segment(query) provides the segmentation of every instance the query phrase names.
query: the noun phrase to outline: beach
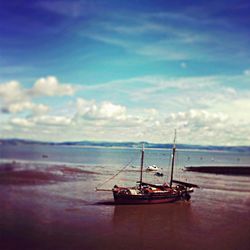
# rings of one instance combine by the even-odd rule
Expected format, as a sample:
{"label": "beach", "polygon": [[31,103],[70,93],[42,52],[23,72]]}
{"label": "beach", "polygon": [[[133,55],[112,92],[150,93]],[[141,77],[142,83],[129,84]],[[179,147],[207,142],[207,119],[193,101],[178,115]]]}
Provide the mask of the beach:
{"label": "beach", "polygon": [[[191,201],[187,202],[180,201],[175,203],[150,205],[117,205],[113,203],[112,192],[96,192],[94,188],[112,175],[112,168],[98,164],[90,164],[86,161],[82,164],[56,163],[48,162],[51,158],[48,153],[49,159],[32,160],[16,159],[5,159],[0,165],[0,249],[6,250],[21,249],[142,249],[249,249],[250,245],[249,233],[250,229],[250,189],[249,176],[229,176],[200,173],[184,173],[184,178],[201,186],[192,193]],[[137,171],[132,168],[122,173],[119,181],[130,183],[137,177]],[[103,150],[99,154],[99,162],[101,156],[111,152]],[[145,178],[153,178],[151,173],[144,173]],[[178,167],[176,176],[183,174]],[[150,153],[153,159],[157,153]],[[123,154],[119,151],[120,156]]]}

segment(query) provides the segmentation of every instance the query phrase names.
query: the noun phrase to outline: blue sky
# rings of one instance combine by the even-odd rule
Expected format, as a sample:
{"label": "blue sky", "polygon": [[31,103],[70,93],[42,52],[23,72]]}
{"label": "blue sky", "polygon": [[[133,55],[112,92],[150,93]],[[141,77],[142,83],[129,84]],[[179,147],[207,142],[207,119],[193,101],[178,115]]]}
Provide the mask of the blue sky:
{"label": "blue sky", "polygon": [[88,1],[82,0],[65,1],[0,1],[0,79],[1,137],[8,138],[13,137],[33,139],[62,141],[67,140],[84,140],[133,141],[170,142],[174,128],[178,129],[180,143],[224,145],[250,145],[250,117],[248,113],[250,106],[250,15],[250,1],[163,1],[158,0],[116,1]]}

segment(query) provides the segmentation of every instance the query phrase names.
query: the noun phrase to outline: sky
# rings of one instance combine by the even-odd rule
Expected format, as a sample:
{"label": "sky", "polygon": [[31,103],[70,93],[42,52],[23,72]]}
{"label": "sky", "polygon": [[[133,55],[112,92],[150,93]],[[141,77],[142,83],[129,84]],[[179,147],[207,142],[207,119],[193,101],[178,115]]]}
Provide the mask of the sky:
{"label": "sky", "polygon": [[83,140],[100,141],[144,141],[160,143],[170,143],[173,139],[174,129],[177,129],[177,142],[190,144],[213,145],[250,145],[250,2],[245,0],[222,0],[218,1],[188,0],[179,1],[157,0],[141,0],[125,1],[109,0],[35,1],[15,0],[9,1],[1,0],[0,8],[0,138],[17,138],[47,141],[79,141]]}

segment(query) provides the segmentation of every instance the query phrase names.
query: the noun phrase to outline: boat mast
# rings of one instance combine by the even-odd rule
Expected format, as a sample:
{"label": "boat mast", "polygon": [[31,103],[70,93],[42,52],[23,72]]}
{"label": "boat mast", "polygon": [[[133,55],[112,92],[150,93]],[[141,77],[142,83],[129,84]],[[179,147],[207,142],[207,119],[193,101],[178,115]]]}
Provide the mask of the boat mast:
{"label": "boat mast", "polygon": [[175,129],[174,139],[172,151],[172,155],[171,170],[170,185],[170,187],[172,187],[173,177],[173,173],[175,161],[176,144],[176,131]]}
{"label": "boat mast", "polygon": [[141,190],[142,182],[142,175],[143,171],[144,159],[144,142],[142,145],[141,157],[141,161],[140,176],[140,182],[139,187]]}

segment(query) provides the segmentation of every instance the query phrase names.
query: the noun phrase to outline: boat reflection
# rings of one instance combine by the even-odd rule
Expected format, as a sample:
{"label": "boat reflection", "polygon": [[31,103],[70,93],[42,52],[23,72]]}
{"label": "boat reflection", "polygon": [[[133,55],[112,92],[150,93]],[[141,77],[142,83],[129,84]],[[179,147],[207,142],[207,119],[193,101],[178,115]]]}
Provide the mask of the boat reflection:
{"label": "boat reflection", "polygon": [[151,205],[133,205],[121,206],[117,205],[114,209],[113,224],[114,232],[115,230],[116,240],[119,242],[120,248],[132,249],[139,247],[145,249],[165,249],[168,247],[176,249],[188,247],[192,246],[193,242],[191,242],[192,237],[191,233],[191,229],[195,223],[195,217],[193,216],[192,207],[189,202],[176,202],[178,203]]}

